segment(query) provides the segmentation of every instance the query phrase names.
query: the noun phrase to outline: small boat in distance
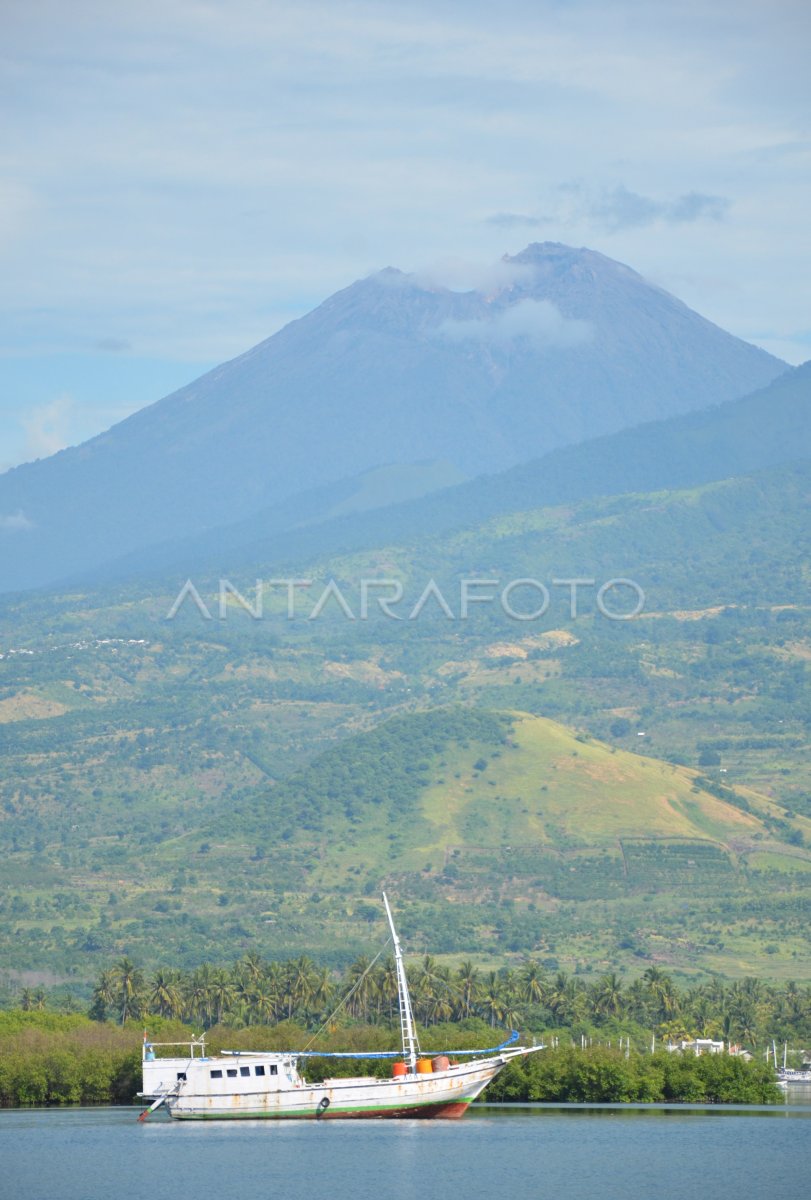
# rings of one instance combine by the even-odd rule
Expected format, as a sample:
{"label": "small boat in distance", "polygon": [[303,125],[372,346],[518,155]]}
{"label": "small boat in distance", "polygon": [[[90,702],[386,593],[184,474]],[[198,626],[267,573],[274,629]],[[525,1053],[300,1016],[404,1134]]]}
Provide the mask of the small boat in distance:
{"label": "small boat in distance", "polygon": [[[151,1043],[145,1040],[142,1055],[143,1089],[140,1095],[154,1101],[139,1117],[140,1121],[163,1105],[171,1118],[179,1120],[254,1119],[392,1118],[396,1117],[459,1118],[509,1061],[540,1051],[544,1046],[522,1047],[511,1046],[519,1035],[514,1031],[506,1042],[484,1051],[456,1051],[422,1057],[416,1032],[401,947],[386,894],[382,896],[394,946],[397,980],[402,1051],[364,1055],[343,1053],[226,1051],[211,1057],[206,1054],[204,1038],[182,1043]],[[310,1084],[301,1073],[300,1063],[308,1058],[393,1058],[392,1077],[341,1077]],[[189,1047],[186,1054],[158,1058],[155,1049]],[[470,1058],[465,1062],[451,1061],[450,1055]]]}
{"label": "small boat in distance", "polygon": [[792,1068],[787,1066],[787,1058],[788,1050],[787,1043],[784,1044],[783,1059],[782,1067],[778,1065],[776,1044],[773,1040],[772,1047],[774,1058],[774,1064],[777,1077],[777,1085],[785,1090],[792,1085],[799,1085],[804,1086],[811,1085],[811,1071],[806,1064],[801,1068]]}

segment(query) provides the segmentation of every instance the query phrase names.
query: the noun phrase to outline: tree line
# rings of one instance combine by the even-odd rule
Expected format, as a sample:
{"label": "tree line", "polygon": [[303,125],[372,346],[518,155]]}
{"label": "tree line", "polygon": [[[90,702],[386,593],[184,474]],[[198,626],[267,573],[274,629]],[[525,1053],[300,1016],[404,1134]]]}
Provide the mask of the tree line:
{"label": "tree line", "polygon": [[[811,986],[790,982],[780,986],[750,976],[734,983],[717,979],[681,989],[667,972],[654,964],[630,984],[611,971],[590,982],[562,971],[549,972],[531,958],[519,968],[486,971],[467,960],[454,969],[428,955],[407,970],[415,1018],[424,1027],[479,1018],[493,1028],[515,1028],[538,1032],[565,1028],[576,1032],[621,1030],[638,1040],[710,1037],[756,1049],[776,1040],[811,1044]],[[88,1013],[93,1019],[140,1023],[152,1016],[180,1020],[206,1029],[218,1024],[236,1028],[294,1021],[312,1030],[328,1020],[394,1027],[398,1002],[394,957],[358,958],[339,974],[303,955],[287,961],[266,961],[251,952],[227,967],[205,963],[190,972],[161,967],[149,975],[126,956],[99,974]],[[22,1008],[36,1006],[36,997],[22,995]]]}
{"label": "tree line", "polygon": [[0,1107],[63,1104],[130,1104],[140,1086],[141,1059],[139,1031],[132,1025],[122,1028],[91,1021],[82,1014],[54,1014],[43,1011],[12,1011],[0,1012]]}
{"label": "tree line", "polygon": [[[485,1101],[528,1102],[662,1102],[777,1103],[783,1098],[774,1081],[774,1072],[762,1058],[748,1061],[729,1055],[642,1053],[630,1046],[575,1044],[563,1036],[550,1039],[544,1052],[511,1062],[487,1089]],[[87,1016],[15,1011],[0,1012],[0,1107],[78,1104],[132,1104],[140,1088],[142,1032],[133,1020],[122,1026],[90,1020]],[[358,1052],[358,1059],[311,1058],[305,1072],[313,1082],[338,1074],[388,1075],[392,1066],[388,1060],[362,1059],[363,1053],[384,1048],[391,1042],[391,1031],[381,1026],[358,1024],[328,1029],[317,1044],[324,1051],[338,1048]],[[248,1027],[240,1031],[218,1026],[208,1031],[206,1044],[209,1054],[219,1054],[224,1048],[260,1050],[298,1049],[312,1044],[313,1034],[294,1022],[284,1021],[274,1026]],[[492,1043],[492,1030],[478,1018],[455,1024],[436,1025],[422,1034],[423,1051],[428,1055],[440,1049],[485,1047]],[[153,1015],[151,1035],[159,1042],[172,1042],[192,1037],[191,1027]]]}
{"label": "tree line", "polygon": [[749,1061],[725,1054],[674,1054],[663,1051],[645,1055],[603,1046],[578,1047],[567,1045],[511,1062],[487,1088],[487,1099],[491,1102],[660,1103],[665,1102],[759,1104],[780,1102],[783,1097],[776,1085],[773,1071],[765,1061]]}

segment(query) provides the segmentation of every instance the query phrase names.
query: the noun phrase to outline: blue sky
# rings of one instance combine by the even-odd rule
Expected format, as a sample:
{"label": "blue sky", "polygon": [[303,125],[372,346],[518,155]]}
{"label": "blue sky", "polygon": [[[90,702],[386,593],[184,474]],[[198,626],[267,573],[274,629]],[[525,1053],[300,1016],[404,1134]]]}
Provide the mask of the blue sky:
{"label": "blue sky", "polygon": [[811,261],[810,6],[796,2],[531,2],[278,2],[274,0],[72,0],[1,0],[0,84],[5,118],[0,135],[0,469],[80,441],[260,340],[352,280],[387,265],[463,279],[469,264],[486,264],[533,241],[556,240],[594,248],[628,263],[725,328],[795,363],[811,358]]}

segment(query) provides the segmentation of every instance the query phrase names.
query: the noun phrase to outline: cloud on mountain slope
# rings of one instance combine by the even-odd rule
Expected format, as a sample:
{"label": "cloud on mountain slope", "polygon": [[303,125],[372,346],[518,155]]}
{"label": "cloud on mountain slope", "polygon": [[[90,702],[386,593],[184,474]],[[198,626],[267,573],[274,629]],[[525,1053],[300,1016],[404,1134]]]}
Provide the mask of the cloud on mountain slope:
{"label": "cloud on mountain slope", "polygon": [[34,528],[35,522],[29,519],[20,508],[16,512],[9,514],[0,514],[0,531],[13,533],[20,532]]}
{"label": "cloud on mountain slope", "polygon": [[489,319],[457,321],[447,319],[438,329],[439,336],[451,341],[475,340],[496,345],[504,345],[525,338],[538,347],[553,349],[567,349],[589,342],[593,336],[593,327],[589,322],[565,317],[552,301],[526,299],[508,308],[502,309]]}

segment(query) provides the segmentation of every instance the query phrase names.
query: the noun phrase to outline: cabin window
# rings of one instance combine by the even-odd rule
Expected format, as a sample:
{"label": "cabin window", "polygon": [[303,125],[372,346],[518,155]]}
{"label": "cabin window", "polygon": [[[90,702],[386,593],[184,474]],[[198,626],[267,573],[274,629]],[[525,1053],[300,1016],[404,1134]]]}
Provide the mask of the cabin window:
{"label": "cabin window", "polygon": [[228,1078],[233,1078],[237,1077],[237,1072],[236,1067],[232,1069],[227,1069],[226,1073]]}
{"label": "cabin window", "polygon": [[222,1070],[213,1069],[210,1073],[211,1079],[222,1079]]}
{"label": "cabin window", "polygon": [[244,1077],[250,1076],[250,1068],[247,1066],[241,1066],[240,1069],[240,1075]]}
{"label": "cabin window", "polygon": [[178,1072],[177,1075],[177,1080],[180,1081],[186,1081],[187,1076],[185,1072]]}
{"label": "cabin window", "polygon": [[256,1065],[255,1068],[255,1076],[265,1076],[265,1069],[264,1065]]}
{"label": "cabin window", "polygon": [[277,1065],[271,1064],[269,1070],[270,1075],[278,1075],[278,1070]]}

